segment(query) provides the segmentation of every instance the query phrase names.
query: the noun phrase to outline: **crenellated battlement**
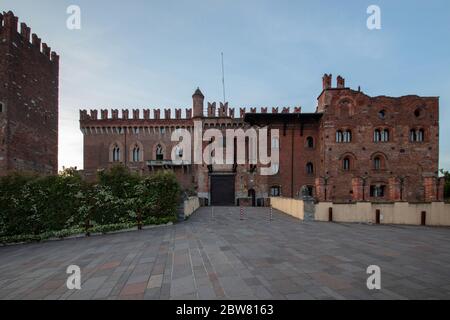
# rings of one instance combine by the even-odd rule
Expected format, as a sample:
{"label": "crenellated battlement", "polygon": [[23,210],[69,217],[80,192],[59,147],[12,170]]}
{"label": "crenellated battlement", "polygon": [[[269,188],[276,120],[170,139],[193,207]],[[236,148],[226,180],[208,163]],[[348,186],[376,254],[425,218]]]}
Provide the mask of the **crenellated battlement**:
{"label": "crenellated battlement", "polygon": [[18,17],[11,11],[6,12],[0,13],[0,38],[3,39],[3,42],[10,42],[16,47],[19,45],[16,40],[21,40],[22,43],[38,51],[48,59],[49,61],[58,65],[59,63],[59,56],[56,52],[52,51],[50,47],[46,43],[42,43],[42,40],[35,34],[31,32],[31,28],[22,22],[20,25],[20,31],[18,28]]}
{"label": "crenellated battlement", "polygon": [[[119,115],[119,109],[103,109],[99,110],[93,109],[89,110],[80,110],[80,121],[111,120],[158,120],[162,121],[167,120],[187,120],[192,119],[192,108],[185,109],[177,108],[173,109],[167,108],[162,109],[142,109],[132,109],[131,114],[129,109],[122,109]],[[217,110],[217,102],[208,102],[207,112],[205,118],[220,118],[243,119],[246,113],[258,113],[258,109],[256,107],[244,108],[239,108],[239,114],[235,114],[235,108],[229,108],[227,103],[220,103]],[[301,113],[301,107],[293,107],[295,108],[284,107],[281,109],[278,107],[271,108],[271,113],[279,113],[279,109],[283,113],[291,113],[291,109],[295,113]],[[262,113],[268,113],[269,107],[262,107],[259,112]]]}

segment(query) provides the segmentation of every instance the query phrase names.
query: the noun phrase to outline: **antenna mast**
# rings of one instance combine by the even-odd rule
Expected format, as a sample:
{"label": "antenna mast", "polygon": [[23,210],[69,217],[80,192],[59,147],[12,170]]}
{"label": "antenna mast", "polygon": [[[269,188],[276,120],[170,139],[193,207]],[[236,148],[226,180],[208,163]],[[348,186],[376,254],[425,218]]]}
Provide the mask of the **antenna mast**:
{"label": "antenna mast", "polygon": [[225,105],[226,99],[225,84],[225,80],[224,63],[224,56],[222,51],[221,55],[222,61],[222,77],[223,93],[223,102]]}

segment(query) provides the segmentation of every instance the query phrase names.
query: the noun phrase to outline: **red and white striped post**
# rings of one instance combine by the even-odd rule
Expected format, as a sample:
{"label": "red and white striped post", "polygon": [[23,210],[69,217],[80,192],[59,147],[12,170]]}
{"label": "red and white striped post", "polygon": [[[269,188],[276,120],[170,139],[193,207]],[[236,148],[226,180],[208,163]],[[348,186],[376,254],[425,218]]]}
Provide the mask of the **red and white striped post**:
{"label": "red and white striped post", "polygon": [[270,205],[269,220],[272,221],[273,221],[273,209],[272,205]]}
{"label": "red and white striped post", "polygon": [[240,220],[244,220],[244,214],[242,204],[240,207]]}

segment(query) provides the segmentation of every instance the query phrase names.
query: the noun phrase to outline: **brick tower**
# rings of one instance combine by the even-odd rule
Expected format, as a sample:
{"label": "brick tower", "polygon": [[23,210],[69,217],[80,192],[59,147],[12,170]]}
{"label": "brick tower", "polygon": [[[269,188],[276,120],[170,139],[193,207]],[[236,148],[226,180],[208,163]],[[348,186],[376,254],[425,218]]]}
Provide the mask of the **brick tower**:
{"label": "brick tower", "polygon": [[58,167],[58,112],[59,56],[54,52],[33,33],[30,40],[31,29],[24,23],[20,23],[20,32],[18,32],[18,18],[10,11],[0,15],[0,176],[12,171],[28,171],[46,174],[56,174]]}

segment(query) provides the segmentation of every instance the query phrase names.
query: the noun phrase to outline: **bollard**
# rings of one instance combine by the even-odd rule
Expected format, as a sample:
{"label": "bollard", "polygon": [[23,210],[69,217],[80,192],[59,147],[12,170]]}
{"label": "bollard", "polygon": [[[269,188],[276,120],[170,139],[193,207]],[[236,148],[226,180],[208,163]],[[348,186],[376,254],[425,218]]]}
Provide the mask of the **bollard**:
{"label": "bollard", "polygon": [[138,230],[142,230],[142,217],[141,212],[138,212],[137,217],[137,224]]}
{"label": "bollard", "polygon": [[273,221],[273,209],[272,205],[270,206],[269,219],[271,221]]}
{"label": "bollard", "polygon": [[92,226],[89,219],[86,219],[85,224],[85,233],[86,237],[90,237],[90,232],[89,230]]}
{"label": "bollard", "polygon": [[243,208],[244,207],[240,206],[240,220],[244,220],[244,215]]}
{"label": "bollard", "polygon": [[211,207],[211,218],[214,219],[214,207]]}
{"label": "bollard", "polygon": [[328,221],[331,222],[333,222],[333,208],[331,207],[329,207],[329,217]]}

